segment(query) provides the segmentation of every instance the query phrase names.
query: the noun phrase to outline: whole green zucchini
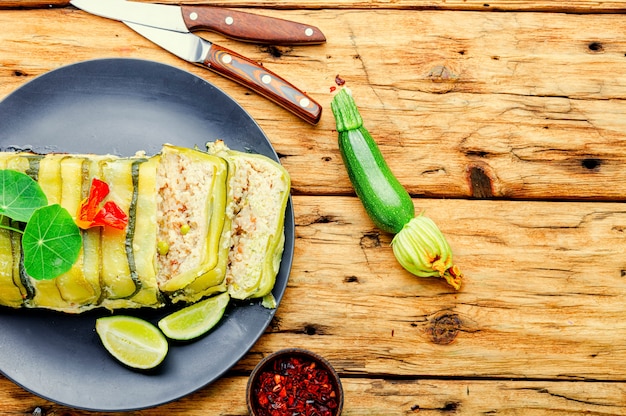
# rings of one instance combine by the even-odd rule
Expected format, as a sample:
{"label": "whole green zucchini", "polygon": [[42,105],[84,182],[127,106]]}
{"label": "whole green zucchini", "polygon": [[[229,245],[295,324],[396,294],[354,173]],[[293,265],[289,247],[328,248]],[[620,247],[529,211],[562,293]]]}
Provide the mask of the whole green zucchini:
{"label": "whole green zucchini", "polygon": [[367,213],[377,227],[386,232],[397,233],[414,217],[414,207],[411,197],[393,174],[386,162],[378,146],[368,131],[363,125],[363,120],[352,98],[347,89],[343,89],[334,98],[331,107],[336,120],[339,148],[351,182]]}
{"label": "whole green zucchini", "polygon": [[420,277],[438,276],[442,278],[458,291],[461,285],[462,274],[452,261],[452,252],[444,236],[432,220],[421,214],[415,218],[413,201],[408,193],[393,174],[386,162],[378,146],[368,131],[363,125],[363,120],[349,89],[343,88],[336,94],[331,103],[331,107],[336,123],[339,149],[350,180],[367,213],[375,225],[384,231],[396,234],[392,242],[394,254],[401,265],[410,272]]}

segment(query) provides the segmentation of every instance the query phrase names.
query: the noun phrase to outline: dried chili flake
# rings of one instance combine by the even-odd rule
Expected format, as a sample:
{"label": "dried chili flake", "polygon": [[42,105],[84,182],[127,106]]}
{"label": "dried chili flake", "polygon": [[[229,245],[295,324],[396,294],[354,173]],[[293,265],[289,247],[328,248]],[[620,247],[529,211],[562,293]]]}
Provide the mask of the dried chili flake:
{"label": "dried chili flake", "polygon": [[254,392],[259,416],[333,416],[338,405],[337,400],[337,389],[331,381],[330,375],[326,369],[317,367],[316,363],[305,358],[295,357],[286,357],[278,359],[260,373]]}
{"label": "dried chili flake", "polygon": [[343,79],[338,75],[336,75],[335,82],[338,86],[341,86],[345,84],[345,80]]}

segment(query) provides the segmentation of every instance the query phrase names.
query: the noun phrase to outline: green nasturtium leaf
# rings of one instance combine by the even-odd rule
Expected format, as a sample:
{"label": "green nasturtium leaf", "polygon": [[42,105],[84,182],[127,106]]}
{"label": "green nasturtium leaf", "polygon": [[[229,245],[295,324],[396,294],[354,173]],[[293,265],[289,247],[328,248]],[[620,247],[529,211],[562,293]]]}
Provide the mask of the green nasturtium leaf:
{"label": "green nasturtium leaf", "polygon": [[82,245],[82,239],[80,230],[66,209],[57,204],[53,204],[37,209],[32,215],[26,226],[22,239],[22,246],[24,254],[24,266],[27,273],[36,280],[47,280],[52,279],[70,270],[78,258]]}
{"label": "green nasturtium leaf", "polygon": [[47,198],[38,183],[29,176],[24,173],[12,170],[0,170],[0,215],[4,215],[11,218],[16,221],[24,222],[28,222],[33,212],[37,209],[48,204]]}

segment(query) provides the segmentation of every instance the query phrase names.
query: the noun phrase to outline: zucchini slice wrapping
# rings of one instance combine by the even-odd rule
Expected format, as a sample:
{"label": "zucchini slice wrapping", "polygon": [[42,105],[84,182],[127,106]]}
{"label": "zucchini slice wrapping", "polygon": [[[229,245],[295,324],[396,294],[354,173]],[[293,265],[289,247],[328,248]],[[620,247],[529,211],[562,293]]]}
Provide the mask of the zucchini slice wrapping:
{"label": "zucchini slice wrapping", "polygon": [[133,157],[85,154],[56,154],[38,155],[26,152],[0,152],[0,169],[10,169],[26,173],[38,182],[51,204],[60,204],[76,219],[82,203],[89,194],[90,183],[95,177],[107,183],[110,191],[105,200],[113,201],[129,216],[125,229],[97,226],[81,230],[82,246],[78,259],[70,271],[50,280],[36,280],[24,272],[20,233],[12,230],[24,225],[0,216],[0,259],[0,305],[13,308],[46,308],[68,313],[79,313],[98,307],[113,309],[146,307],[158,308],[172,302],[192,303],[217,293],[229,292],[234,299],[263,298],[271,294],[280,265],[284,244],[284,214],[290,191],[289,175],[281,165],[264,156],[231,151],[222,141],[207,144],[207,151],[183,148],[165,144],[159,154],[149,157],[140,153]]}
{"label": "zucchini slice wrapping", "polygon": [[[285,242],[284,229],[284,215],[289,196],[290,178],[286,170],[279,164],[261,155],[244,153],[228,149],[221,140],[207,146],[209,152],[225,159],[229,167],[227,216],[231,222],[231,247],[228,253],[228,267],[226,273],[229,295],[234,299],[260,298],[270,295],[279,269]],[[253,172],[263,172],[262,175],[250,174]]]}

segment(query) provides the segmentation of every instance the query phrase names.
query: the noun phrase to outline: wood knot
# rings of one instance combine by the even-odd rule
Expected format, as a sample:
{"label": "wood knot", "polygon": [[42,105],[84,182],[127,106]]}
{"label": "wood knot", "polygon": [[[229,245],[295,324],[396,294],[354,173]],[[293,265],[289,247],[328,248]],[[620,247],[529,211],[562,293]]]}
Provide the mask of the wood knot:
{"label": "wood knot", "polygon": [[315,325],[307,324],[309,325],[305,325],[304,329],[304,333],[309,336],[314,335],[317,333],[317,329]]}
{"label": "wood knot", "polygon": [[468,173],[468,177],[470,188],[471,196],[474,198],[492,198],[494,195],[492,180],[482,167],[478,166],[471,166]]}
{"label": "wood knot", "polygon": [[282,321],[280,317],[274,316],[271,321],[269,326],[273,332],[277,332],[281,330],[281,325]]}
{"label": "wood knot", "polygon": [[363,249],[367,249],[379,247],[381,246],[380,237],[379,233],[377,232],[370,232],[363,235],[360,241],[360,247]]}
{"label": "wood knot", "polygon": [[431,337],[432,341],[436,344],[445,345],[452,343],[457,336],[461,328],[461,318],[456,314],[447,312],[436,316],[430,321],[427,331]]}
{"label": "wood knot", "polygon": [[594,158],[587,158],[582,160],[581,165],[584,168],[588,170],[599,170],[599,169],[602,164],[602,160]]}
{"label": "wood knot", "polygon": [[430,69],[430,70],[426,76],[431,82],[430,86],[426,87],[429,91],[434,93],[443,94],[453,91],[458,80],[459,76],[451,69],[444,65],[437,65]]}
{"label": "wood knot", "polygon": [[456,81],[458,77],[453,73],[450,69],[443,65],[437,65],[430,70],[428,74],[428,78],[433,82],[443,82]]}
{"label": "wood knot", "polygon": [[280,58],[284,55],[292,51],[293,48],[274,46],[276,45],[267,45],[269,46],[264,46],[260,48],[261,50],[262,51],[270,55],[275,58]]}
{"label": "wood knot", "polygon": [[595,41],[588,44],[588,49],[593,53],[600,53],[604,52],[604,46],[599,42]]}

